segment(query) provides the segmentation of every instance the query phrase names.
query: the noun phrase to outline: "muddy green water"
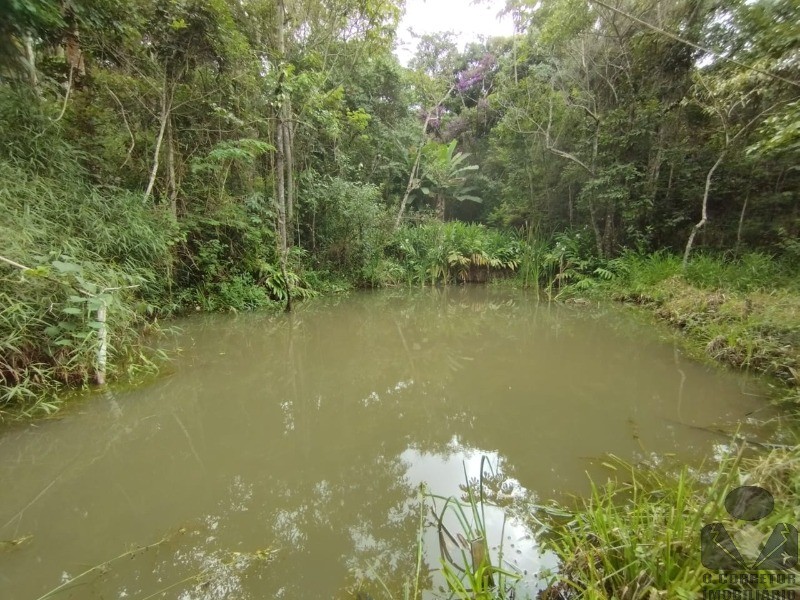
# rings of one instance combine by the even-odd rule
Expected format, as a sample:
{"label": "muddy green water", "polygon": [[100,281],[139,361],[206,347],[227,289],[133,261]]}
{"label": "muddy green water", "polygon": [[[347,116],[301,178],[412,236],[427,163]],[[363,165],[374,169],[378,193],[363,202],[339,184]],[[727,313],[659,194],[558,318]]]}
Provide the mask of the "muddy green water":
{"label": "muddy green water", "polygon": [[[216,315],[185,319],[175,343],[182,349],[166,376],[135,390],[93,394],[55,420],[7,429],[0,436],[0,541],[32,536],[20,545],[0,544],[0,599],[33,600],[67,580],[134,547],[164,540],[160,545],[92,572],[53,597],[81,599],[189,599],[344,598],[359,580],[375,598],[386,597],[376,573],[399,599],[403,578],[415,572],[419,484],[441,495],[459,494],[464,475],[478,476],[483,455],[504,473],[503,500],[545,501],[564,493],[586,491],[586,471],[602,474],[598,458],[609,452],[633,461],[673,453],[681,460],[696,464],[726,439],[701,428],[713,425],[729,429],[766,411],[759,382],[687,360],[650,325],[622,309],[541,305],[522,293],[469,287],[427,291],[364,293],[303,303],[293,315]],[[500,510],[488,510],[493,546],[503,537],[506,560],[526,575],[521,590],[532,596],[541,584],[536,574],[556,564],[519,522],[509,522],[503,531]],[[430,588],[441,585],[436,537],[429,528],[425,534],[425,570]]]}

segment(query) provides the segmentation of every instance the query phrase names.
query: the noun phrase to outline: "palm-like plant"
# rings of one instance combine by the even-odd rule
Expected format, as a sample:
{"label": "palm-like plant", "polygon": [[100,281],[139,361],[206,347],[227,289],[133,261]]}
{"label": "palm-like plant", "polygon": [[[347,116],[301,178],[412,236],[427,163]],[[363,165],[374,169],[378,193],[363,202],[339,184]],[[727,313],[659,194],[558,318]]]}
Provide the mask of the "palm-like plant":
{"label": "palm-like plant", "polygon": [[471,194],[475,188],[467,185],[468,176],[469,172],[478,170],[479,166],[464,164],[470,154],[456,151],[456,141],[454,140],[448,144],[442,144],[435,142],[428,143],[423,150],[425,160],[424,167],[424,184],[419,189],[424,195],[434,197],[437,217],[443,221],[445,217],[446,201],[450,199],[465,201],[482,202],[481,198]]}

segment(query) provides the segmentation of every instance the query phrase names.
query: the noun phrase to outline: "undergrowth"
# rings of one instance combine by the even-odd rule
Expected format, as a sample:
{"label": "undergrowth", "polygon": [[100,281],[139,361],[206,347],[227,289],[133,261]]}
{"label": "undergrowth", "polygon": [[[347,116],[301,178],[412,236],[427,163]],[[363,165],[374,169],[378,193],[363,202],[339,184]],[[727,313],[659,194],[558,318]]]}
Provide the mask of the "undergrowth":
{"label": "undergrowth", "polygon": [[596,281],[586,294],[647,305],[662,319],[684,332],[688,340],[709,357],[730,366],[776,377],[793,387],[800,382],[800,285],[796,267],[760,253],[751,253],[729,262],[719,257],[697,256],[683,274],[678,257],[662,253],[646,256],[628,254],[608,262],[609,277]]}
{"label": "undergrowth", "polygon": [[481,283],[516,272],[521,263],[525,244],[513,234],[488,228],[479,224],[469,224],[456,221],[450,222],[428,221],[418,225],[401,227],[389,241],[379,260],[373,264],[366,276],[366,283],[374,286],[411,285],[429,285],[467,283]]}
{"label": "undergrowth", "polygon": [[[697,599],[706,590],[742,590],[764,588],[746,583],[726,583],[702,565],[700,539],[702,527],[717,521],[733,532],[741,530],[742,521],[737,522],[725,511],[725,500],[730,490],[743,485],[757,485],[770,491],[775,500],[775,511],[744,532],[740,546],[766,539],[777,524],[800,522],[800,508],[795,501],[800,488],[800,450],[788,446],[757,457],[744,458],[743,448],[735,449],[721,461],[714,477],[686,468],[671,473],[659,468],[635,466],[613,457],[609,465],[617,472],[605,486],[593,485],[591,496],[577,501],[577,509],[570,518],[554,523],[545,544],[556,551],[561,561],[560,571],[539,600],[568,600],[580,598],[591,600],[648,600],[654,598]],[[794,589],[789,583],[774,583],[769,590]],[[797,569],[787,572],[798,576]]]}
{"label": "undergrowth", "polygon": [[12,406],[28,414],[55,409],[53,393],[65,384],[76,385],[86,384],[92,376],[98,341],[96,315],[100,304],[106,305],[109,353],[113,358],[110,370],[125,364],[132,369],[153,366],[140,344],[140,332],[150,324],[156,305],[147,300],[163,296],[175,229],[162,213],[144,208],[139,197],[120,190],[99,190],[86,185],[78,178],[63,172],[59,179],[33,175],[13,163],[0,161],[0,212],[5,216],[0,227],[0,255],[6,259],[0,269],[0,415]]}

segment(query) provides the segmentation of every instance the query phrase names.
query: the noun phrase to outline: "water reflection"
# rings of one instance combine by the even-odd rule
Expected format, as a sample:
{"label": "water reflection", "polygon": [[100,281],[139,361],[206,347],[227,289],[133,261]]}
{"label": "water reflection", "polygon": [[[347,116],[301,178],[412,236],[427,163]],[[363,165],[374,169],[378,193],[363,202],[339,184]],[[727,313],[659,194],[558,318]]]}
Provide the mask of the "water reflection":
{"label": "water reflection", "polygon": [[[169,536],[162,545],[88,575],[65,597],[141,599],[167,588],[169,598],[347,598],[360,581],[376,598],[381,596],[376,574],[400,597],[403,580],[415,572],[420,483],[439,495],[461,495],[465,463],[468,477],[478,477],[480,457],[486,454],[505,476],[497,482],[494,500],[500,504],[545,501],[561,493],[586,491],[585,471],[607,451],[632,460],[673,451],[684,461],[698,462],[719,439],[707,427],[730,428],[762,405],[757,381],[708,369],[688,361],[646,327],[624,314],[536,304],[522,294],[481,288],[358,295],[303,304],[295,315],[221,315],[189,319],[175,343],[183,348],[171,375],[143,388],[92,397],[54,421],[10,429],[0,436],[0,541],[32,535],[32,540],[0,555],[0,585],[4,598],[34,599],[63,581],[131,548]],[[518,523],[506,524],[507,559],[529,574],[526,587],[536,589],[536,572],[553,565]],[[427,532],[424,572],[432,590],[440,586],[438,544]],[[495,531],[501,531],[500,511],[489,511]]]}
{"label": "water reflection", "polygon": [[[466,486],[471,485],[474,497],[484,497],[483,514],[493,563],[521,576],[516,588],[518,598],[535,597],[537,591],[544,588],[547,573],[557,569],[557,559],[553,553],[542,550],[534,534],[522,520],[512,516],[508,509],[516,502],[535,503],[537,499],[535,493],[524,488],[518,480],[504,473],[505,462],[499,453],[470,448],[461,443],[457,435],[447,444],[447,451],[443,453],[421,452],[410,447],[401,454],[401,459],[407,466],[406,479],[414,486],[424,485],[431,495],[443,497],[453,497],[466,505],[470,504]],[[440,542],[435,521],[424,531],[425,556],[434,557],[441,554]],[[457,532],[461,529],[452,512],[444,512],[443,525],[449,530]],[[432,580],[432,588],[446,595],[447,590],[445,581],[436,568]],[[442,502],[437,502],[432,508],[434,514],[440,515]]]}

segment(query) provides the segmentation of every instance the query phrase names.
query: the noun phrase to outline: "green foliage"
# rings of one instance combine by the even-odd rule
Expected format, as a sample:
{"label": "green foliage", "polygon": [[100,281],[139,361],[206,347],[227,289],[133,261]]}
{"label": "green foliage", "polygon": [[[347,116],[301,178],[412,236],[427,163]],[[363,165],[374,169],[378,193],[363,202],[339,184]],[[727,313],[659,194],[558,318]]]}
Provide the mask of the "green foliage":
{"label": "green foliage", "polygon": [[524,288],[536,288],[552,279],[552,275],[548,258],[549,250],[548,243],[540,234],[538,228],[525,226],[521,231],[520,238],[525,241],[521,245],[522,251],[518,276]]}
{"label": "green foliage", "polygon": [[315,250],[317,263],[320,267],[340,273],[358,284],[364,283],[373,284],[384,248],[391,236],[391,214],[379,204],[380,193],[376,186],[348,181],[340,177],[324,177],[312,172],[305,175],[301,189],[306,201],[304,213],[310,217],[310,226],[304,236],[310,240],[310,246]]}
{"label": "green foliage", "polygon": [[175,269],[175,280],[178,290],[174,301],[177,307],[191,307],[208,311],[225,310],[250,310],[277,306],[285,302],[290,289],[293,297],[300,299],[309,297],[314,294],[304,279],[305,265],[309,260],[300,248],[292,248],[285,276],[279,267],[273,229],[265,226],[272,217],[271,209],[266,208],[261,197],[255,194],[244,206],[227,203],[212,212],[186,217],[182,223],[182,241],[178,248],[178,263]]}
{"label": "green foliage", "polygon": [[307,283],[307,276],[312,273],[305,274],[303,264],[308,261],[305,252],[297,248],[293,248],[290,252],[288,264],[285,272],[270,263],[262,262],[260,266],[261,281],[270,292],[279,302],[284,303],[290,293],[294,299],[307,299],[316,295],[316,291]]}
{"label": "green foliage", "polygon": [[1,0],[0,5],[0,57],[0,76],[22,77],[26,66],[22,51],[22,39],[33,34],[46,35],[55,28],[59,28],[64,24],[61,7],[58,2],[51,0]]}
{"label": "green foliage", "polygon": [[216,172],[232,163],[250,163],[260,156],[275,149],[272,145],[256,139],[245,138],[237,140],[218,142],[205,158],[193,160],[191,168],[195,173],[207,170]]}
{"label": "green foliage", "polygon": [[[510,3],[517,38],[486,40],[459,51],[449,34],[424,35],[411,70],[402,67],[392,53],[393,32],[401,11],[398,2],[341,0],[334,11],[318,0],[285,3],[286,15],[277,21],[274,3],[189,0],[69,3],[10,1],[0,24],[0,171],[6,214],[2,252],[32,269],[24,274],[3,266],[9,345],[2,350],[11,379],[85,382],[90,372],[94,303],[103,288],[114,287],[111,311],[129,337],[111,340],[117,363],[147,318],[183,310],[245,310],[274,307],[321,290],[361,286],[479,282],[517,273],[524,286],[545,288],[551,297],[606,292],[650,295],[674,274],[671,255],[646,256],[647,251],[678,248],[697,219],[706,176],[729,135],[743,132],[720,168],[709,197],[711,220],[697,241],[703,247],[682,280],[702,290],[723,288],[747,293],[791,284],[797,257],[797,119],[796,6],[788,0],[707,4],[622,1],[618,8],[729,54],[761,72],[726,61],[702,62],[686,47],[598,6],[579,0]],[[407,189],[444,219],[448,201],[451,223],[427,222],[425,206],[413,216],[417,223],[394,231],[392,217]],[[59,376],[40,377],[29,369],[67,364]],[[466,224],[487,218],[499,226],[518,228],[517,233]],[[736,250],[725,262],[701,253],[713,248]],[[277,164],[283,163],[284,198],[280,194]]]}
{"label": "green foliage", "polygon": [[800,151],[800,101],[788,103],[782,112],[765,119],[760,132],[761,136],[753,145],[748,148],[748,152],[768,156],[783,153],[798,155]]}
{"label": "green foliage", "polygon": [[580,232],[568,231],[554,235],[553,245],[549,252],[544,256],[544,266],[543,273],[550,276],[546,283],[548,294],[551,298],[554,290],[561,292],[562,288],[570,285],[577,289],[585,290],[592,285],[591,274],[596,274],[599,263],[588,246],[586,236]]}
{"label": "green foliage", "polygon": [[[793,498],[798,490],[797,470],[798,450],[790,446],[751,458],[744,458],[744,443],[737,449],[735,442],[710,478],[685,468],[673,471],[646,465],[633,465],[613,456],[604,464],[615,472],[606,485],[593,484],[590,498],[577,501],[573,516],[566,521],[551,519],[546,512],[542,517],[553,525],[544,545],[556,550],[562,562],[559,573],[540,597],[544,600],[563,598],[585,598],[593,600],[628,598],[635,600],[663,597],[690,600],[714,589],[739,590],[746,596],[749,585],[746,581],[727,583],[702,581],[708,571],[700,564],[698,540],[700,530],[707,523],[723,520],[727,516],[724,507],[725,496],[733,488],[755,482],[770,489],[775,497],[776,510],[767,518],[758,523],[759,532],[766,536],[780,522],[795,523],[799,515]],[[770,589],[779,590],[785,587],[777,584]]]}
{"label": "green foliage", "polygon": [[[496,120],[487,135],[471,129],[457,134],[460,147],[481,149],[481,173],[504,183],[491,201],[497,221],[516,226],[535,221],[550,232],[587,227],[599,254],[610,259],[626,248],[652,251],[684,247],[693,225],[699,221],[706,177],[725,147],[722,164],[712,176],[705,234],[696,240],[706,249],[723,250],[746,247],[773,253],[779,228],[797,236],[794,191],[797,187],[798,67],[793,58],[800,42],[794,26],[800,16],[796,2],[782,0],[700,5],[682,1],[670,3],[624,1],[610,8],[580,0],[548,0],[533,8],[531,3],[517,3],[508,8],[526,34],[516,39],[513,52],[498,53],[498,71],[489,94],[487,121]],[[705,67],[691,48],[645,26],[651,22],[738,61],[710,60]],[[638,22],[623,17],[623,12],[637,16]]]}
{"label": "green foliage", "polygon": [[677,278],[683,282],[704,290],[715,291],[757,292],[778,289],[798,290],[798,276],[796,264],[789,260],[783,260],[762,252],[749,252],[737,257],[704,253],[693,258],[684,273],[679,256],[665,251],[646,254],[626,250],[617,258],[602,260],[580,251],[565,236],[557,236],[556,248],[545,256],[545,262],[558,260],[560,272],[569,285],[564,291],[567,295],[582,292],[597,285],[613,290],[624,296],[650,298],[664,283]]}
{"label": "green foliage", "polygon": [[111,372],[125,365],[149,364],[139,344],[139,332],[163,301],[169,285],[165,277],[171,263],[170,248],[175,239],[175,229],[169,218],[142,205],[140,197],[121,190],[98,191],[75,179],[33,176],[21,168],[0,160],[0,211],[6,216],[0,226],[0,255],[28,268],[24,270],[5,264],[0,265],[0,295],[3,307],[0,318],[0,413],[14,404],[29,412],[54,409],[50,392],[62,384],[84,384],[93,376],[98,339],[97,310],[102,303],[108,310],[107,324]]}
{"label": "green foliage", "polygon": [[660,252],[643,255],[630,251],[617,258],[607,261],[604,268],[614,277],[604,277],[607,281],[614,280],[614,284],[633,293],[645,293],[667,280],[680,275],[686,282],[703,289],[714,290],[730,290],[743,292],[756,291],[766,291],[777,288],[797,288],[796,267],[790,263],[761,252],[750,252],[736,258],[706,254],[697,255],[689,264],[686,272],[682,273],[679,257],[665,252]]}
{"label": "green foliage", "polygon": [[85,174],[76,160],[75,148],[66,140],[59,124],[51,122],[46,105],[30,90],[0,86],[0,129],[3,133],[3,143],[0,147],[0,159],[6,160],[15,166],[32,170],[36,175],[63,176],[78,178]]}
{"label": "green foliage", "polygon": [[515,272],[521,261],[523,244],[514,236],[476,224],[431,221],[417,226],[407,226],[397,231],[393,242],[387,252],[403,270],[407,283],[421,285],[443,283],[487,282],[491,277]]}
{"label": "green foliage", "polygon": [[478,170],[479,166],[464,164],[470,154],[455,151],[456,141],[454,140],[447,145],[434,142],[429,142],[422,150],[424,158],[422,171],[424,179],[419,190],[426,196],[432,196],[442,205],[437,209],[441,211],[440,218],[444,218],[444,202],[448,199],[463,201],[481,202],[480,198],[472,194],[474,187],[468,185],[467,178],[469,172]]}
{"label": "green foliage", "polygon": [[723,500],[732,483],[732,475],[738,466],[736,458],[723,465],[711,486],[701,485],[685,468],[672,477],[645,467],[635,467],[615,457],[606,462],[616,473],[614,480],[602,487],[593,484],[591,495],[567,523],[554,523],[554,531],[545,543],[556,550],[563,563],[560,574],[543,597],[557,597],[559,590],[571,597],[572,590],[578,597],[596,600],[622,597],[643,599],[659,595],[687,600],[696,596],[701,587],[703,570],[696,555],[696,538],[705,522],[715,521],[723,511]]}

